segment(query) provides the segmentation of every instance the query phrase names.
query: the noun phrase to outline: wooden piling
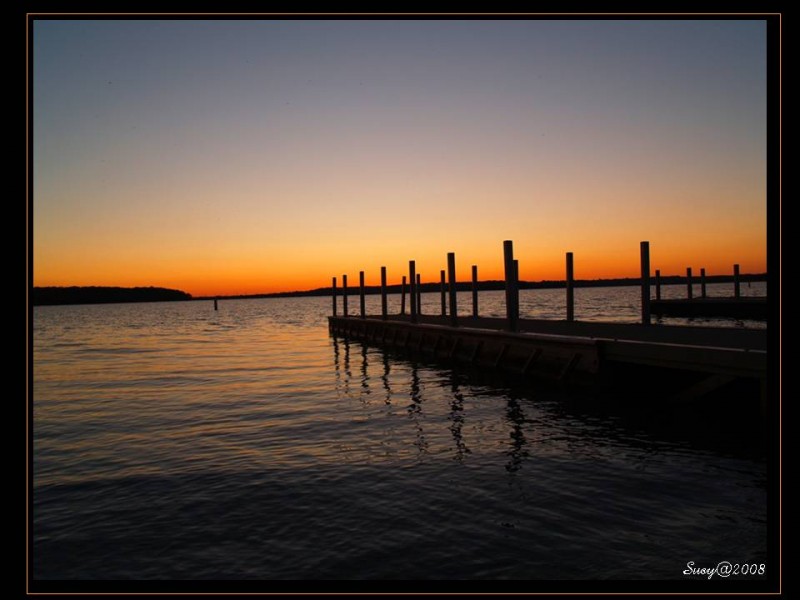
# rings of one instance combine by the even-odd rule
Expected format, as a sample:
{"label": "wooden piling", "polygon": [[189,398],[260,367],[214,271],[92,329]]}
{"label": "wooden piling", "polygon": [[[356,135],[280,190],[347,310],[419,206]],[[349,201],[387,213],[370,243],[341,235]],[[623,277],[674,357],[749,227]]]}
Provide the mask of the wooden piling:
{"label": "wooden piling", "polygon": [[518,259],[514,259],[512,264],[513,264],[514,292],[514,313],[516,317],[517,323],[518,323],[520,311],[519,308],[519,263]]}
{"label": "wooden piling", "polygon": [[409,281],[410,311],[411,323],[417,323],[417,305],[416,282],[417,280],[415,262],[414,260],[409,260]]}
{"label": "wooden piling", "polygon": [[706,289],[705,268],[700,268],[700,273],[701,297],[702,298],[706,298]]}
{"label": "wooden piling", "polygon": [[446,316],[446,294],[445,290],[446,280],[445,270],[440,270],[440,285],[441,307],[441,315],[442,317]]}
{"label": "wooden piling", "polygon": [[450,251],[447,255],[448,269],[449,291],[450,325],[456,328],[458,324],[457,297],[457,293],[455,253]]}
{"label": "wooden piling", "polygon": [[345,273],[342,277],[342,287],[343,309],[343,316],[348,317],[348,297],[347,280],[347,276]]}
{"label": "wooden piling", "polygon": [[418,273],[416,276],[416,292],[417,312],[418,316],[422,314],[421,291],[421,274]]}
{"label": "wooden piling", "polygon": [[381,311],[382,319],[387,319],[387,289],[386,291],[387,283],[387,271],[385,266],[381,266]]}
{"label": "wooden piling", "polygon": [[217,311],[218,309],[218,300],[216,297],[214,300],[214,310]]}
{"label": "wooden piling", "polygon": [[472,293],[472,309],[473,317],[479,317],[478,296],[478,269],[477,265],[472,265],[471,269],[472,271],[472,285],[471,289]]}
{"label": "wooden piling", "polygon": [[642,325],[651,325],[650,296],[650,267],[649,244],[647,240],[640,242],[641,272],[641,303]]}
{"label": "wooden piling", "polygon": [[506,239],[503,243],[504,253],[504,262],[507,322],[508,329],[511,331],[516,331],[518,326],[518,314],[515,310],[516,305],[515,302],[516,289],[514,273],[513,241]]}
{"label": "wooden piling", "polygon": [[337,279],[334,275],[332,278],[332,315],[337,317],[337,303],[336,298],[337,292],[336,288],[337,284]]}
{"label": "wooden piling", "polygon": [[691,301],[693,298],[693,290],[692,275],[692,271],[691,267],[687,267],[686,271],[687,275],[687,298]]}
{"label": "wooden piling", "polygon": [[360,317],[364,319],[366,315],[365,306],[365,286],[364,271],[359,271],[359,283],[360,305]]}
{"label": "wooden piling", "polygon": [[656,300],[661,300],[661,287],[660,270],[656,268],[655,273],[655,290]]}
{"label": "wooden piling", "polygon": [[740,298],[740,278],[739,280],[740,272],[740,266],[738,263],[733,265],[734,275],[734,298]]}
{"label": "wooden piling", "polygon": [[574,321],[574,282],[573,259],[573,252],[566,252],[566,317],[567,321]]}
{"label": "wooden piling", "polygon": [[406,296],[406,275],[402,276],[401,291],[401,310],[400,314],[405,316]]}

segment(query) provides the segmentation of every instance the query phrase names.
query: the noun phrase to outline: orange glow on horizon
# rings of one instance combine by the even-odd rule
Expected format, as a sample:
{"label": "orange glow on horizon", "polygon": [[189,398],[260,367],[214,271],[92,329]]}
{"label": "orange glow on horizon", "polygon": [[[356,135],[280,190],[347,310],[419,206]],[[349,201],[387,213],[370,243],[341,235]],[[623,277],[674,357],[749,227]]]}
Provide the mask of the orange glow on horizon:
{"label": "orange glow on horizon", "polygon": [[[35,278],[35,286],[97,285],[129,287],[140,286],[157,286],[183,290],[196,297],[242,295],[309,290],[331,286],[331,277],[336,276],[338,286],[342,286],[342,275],[347,274],[350,289],[358,286],[360,269],[365,271],[365,285],[372,286],[380,285],[380,266],[386,266],[388,284],[399,284],[403,275],[408,275],[408,258],[386,255],[354,248],[339,255],[323,255],[318,261],[308,257],[300,264],[260,261],[253,257],[240,261],[214,261],[209,264],[188,261],[185,265],[165,263],[151,270],[137,270],[133,264],[127,269],[118,269],[111,263],[84,275],[74,272],[66,276],[42,274]],[[559,250],[515,242],[515,258],[519,260],[520,279],[528,281],[563,280],[565,276],[565,251],[574,252],[575,279],[607,279],[639,276],[639,243],[627,243],[624,248],[614,246],[594,249],[586,242]],[[730,275],[735,263],[739,263],[742,273],[766,273],[766,262],[757,242],[748,248],[742,244],[731,243],[718,247],[701,244],[688,248],[677,240],[660,243],[650,240],[652,273],[658,268],[663,276],[684,275],[687,266],[697,275],[702,267],[708,275]],[[471,281],[471,265],[476,264],[480,281],[504,279],[502,245],[501,239],[496,244],[493,252],[488,249],[464,247],[456,251],[457,280]],[[439,281],[441,268],[446,270],[446,251],[411,253],[424,283]]]}

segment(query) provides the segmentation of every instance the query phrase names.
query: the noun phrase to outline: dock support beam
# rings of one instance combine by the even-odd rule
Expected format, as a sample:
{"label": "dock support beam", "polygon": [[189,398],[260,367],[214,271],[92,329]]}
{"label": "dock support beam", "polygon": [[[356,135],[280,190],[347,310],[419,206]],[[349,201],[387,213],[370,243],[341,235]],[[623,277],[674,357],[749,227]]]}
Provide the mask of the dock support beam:
{"label": "dock support beam", "polygon": [[478,299],[478,269],[477,265],[472,265],[471,269],[472,271],[472,285],[471,289],[472,293],[472,307],[473,317],[477,318],[479,316]]}
{"label": "dock support beam", "polygon": [[348,297],[347,280],[347,276],[345,273],[342,277],[342,285],[343,307],[343,316],[348,317]]}
{"label": "dock support beam", "polygon": [[401,291],[401,310],[400,314],[405,316],[406,294],[406,275],[402,276]]}
{"label": "dock support beam", "polygon": [[447,254],[449,290],[450,326],[458,327],[457,306],[456,273],[455,256],[455,252],[451,252]]}
{"label": "dock support beam", "polygon": [[656,300],[661,300],[661,285],[660,270],[656,268],[655,273],[655,294]]}
{"label": "dock support beam", "polygon": [[337,279],[334,275],[332,278],[332,315],[337,317]]}
{"label": "dock support beam", "polygon": [[421,275],[418,273],[416,276],[416,292],[417,312],[418,316],[422,314],[421,291]]}
{"label": "dock support beam", "polygon": [[734,277],[734,298],[740,298],[740,285],[739,274],[740,266],[738,263],[733,265]]}
{"label": "dock support beam", "polygon": [[381,311],[382,319],[385,320],[387,319],[387,289],[386,291],[387,283],[387,271],[385,266],[381,266]]}
{"label": "dock support beam", "polygon": [[513,332],[518,330],[518,314],[516,301],[517,291],[513,253],[513,241],[509,240],[503,241],[504,253],[505,284],[506,290],[506,306],[508,329]]}
{"label": "dock support beam", "polygon": [[574,321],[574,288],[573,252],[566,252],[566,321]]}
{"label": "dock support beam", "polygon": [[445,270],[440,270],[440,285],[441,307],[441,316],[444,317],[446,316],[446,305],[447,303],[445,285],[446,287],[446,277]]}
{"label": "dock support beam", "polygon": [[410,259],[409,264],[409,286],[410,308],[411,323],[417,323],[417,306],[416,283],[417,279],[415,261]]}
{"label": "dock support beam", "polygon": [[686,271],[687,275],[687,298],[691,301],[693,298],[693,290],[692,275],[692,271],[691,267],[687,267]]}
{"label": "dock support beam", "polygon": [[365,296],[364,271],[360,271],[359,274],[360,298],[360,316],[363,320],[366,314],[365,309]]}
{"label": "dock support beam", "polygon": [[701,298],[706,298],[706,289],[705,268],[701,268],[700,271],[700,278],[701,294]]}
{"label": "dock support beam", "polygon": [[642,325],[651,325],[650,289],[650,266],[649,241],[642,241],[640,244],[641,266],[641,303]]}

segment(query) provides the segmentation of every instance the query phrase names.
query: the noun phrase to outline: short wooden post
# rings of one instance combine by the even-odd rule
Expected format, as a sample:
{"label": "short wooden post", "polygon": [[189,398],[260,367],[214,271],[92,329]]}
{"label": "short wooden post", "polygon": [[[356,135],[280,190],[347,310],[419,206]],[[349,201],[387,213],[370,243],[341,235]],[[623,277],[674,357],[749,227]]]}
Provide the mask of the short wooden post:
{"label": "short wooden post", "polygon": [[455,255],[454,251],[447,254],[448,268],[449,292],[450,323],[452,327],[456,327],[458,323],[457,310],[457,291]]}
{"label": "short wooden post", "polygon": [[445,293],[446,277],[445,270],[440,270],[440,284],[441,306],[441,315],[442,317],[446,316],[446,291]]}
{"label": "short wooden post", "polygon": [[359,274],[360,298],[360,315],[362,319],[365,318],[365,290],[364,275],[364,271],[360,271]]}
{"label": "short wooden post", "polygon": [[642,325],[651,325],[650,296],[650,267],[649,244],[647,240],[640,242],[641,272],[641,303]]}
{"label": "short wooden post", "polygon": [[700,273],[701,297],[702,298],[706,298],[706,289],[705,268],[700,268]]}
{"label": "short wooden post", "polygon": [[510,331],[517,331],[517,314],[515,311],[515,281],[514,272],[513,243],[510,239],[503,242],[504,252],[504,265],[506,297],[507,326]]}
{"label": "short wooden post", "polygon": [[218,309],[218,300],[216,297],[214,300],[214,310],[217,311]]}
{"label": "short wooden post", "polygon": [[343,308],[343,316],[346,317],[348,316],[348,298],[347,277],[346,273],[342,277],[342,286]]}
{"label": "short wooden post", "polygon": [[472,307],[473,317],[477,318],[479,316],[478,299],[478,269],[477,265],[472,265],[472,284],[471,288],[472,294]]}
{"label": "short wooden post", "polygon": [[740,272],[740,265],[735,263],[733,267],[734,271],[734,298],[740,298],[740,278],[739,280]]}
{"label": "short wooden post", "polygon": [[410,308],[411,323],[417,323],[417,304],[416,283],[417,279],[415,261],[411,260],[409,263],[409,286]]}
{"label": "short wooden post", "polygon": [[387,319],[387,289],[386,291],[387,283],[387,271],[385,266],[381,266],[381,315],[383,320]]}
{"label": "short wooden post", "polygon": [[336,299],[337,291],[336,287],[337,285],[337,279],[334,275],[332,278],[332,315],[337,317],[337,303]]}
{"label": "short wooden post", "polygon": [[687,275],[687,298],[691,301],[693,298],[693,290],[692,275],[692,271],[691,267],[687,267],[686,271]]}
{"label": "short wooden post", "polygon": [[400,314],[405,316],[406,296],[406,275],[402,276],[401,291],[401,310]]}
{"label": "short wooden post", "polygon": [[573,252],[566,252],[566,317],[567,321],[574,321],[574,289]]}
{"label": "short wooden post", "polygon": [[417,272],[417,316],[422,315],[422,276]]}
{"label": "short wooden post", "polygon": [[655,273],[655,294],[656,300],[661,300],[661,287],[660,270],[656,268]]}
{"label": "short wooden post", "polygon": [[513,259],[513,273],[515,289],[514,290],[514,313],[518,322],[520,313],[519,304],[519,263],[518,259]]}

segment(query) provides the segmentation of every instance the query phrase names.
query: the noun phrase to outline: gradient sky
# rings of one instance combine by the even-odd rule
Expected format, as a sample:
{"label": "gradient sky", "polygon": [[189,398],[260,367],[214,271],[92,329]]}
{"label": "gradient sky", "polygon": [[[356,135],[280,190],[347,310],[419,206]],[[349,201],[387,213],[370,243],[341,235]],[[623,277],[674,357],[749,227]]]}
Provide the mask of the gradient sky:
{"label": "gradient sky", "polygon": [[734,261],[746,272],[766,272],[766,24],[762,21],[457,21],[78,21],[36,20],[33,28],[34,285],[154,285],[182,289],[196,295],[253,293],[322,287],[344,272],[356,283],[359,270],[367,270],[367,284],[378,284],[380,265],[387,265],[390,282],[397,282],[413,258],[424,281],[437,280],[448,251],[456,251],[459,278],[469,279],[470,264],[479,264],[481,279],[502,278],[502,240],[513,239],[522,280],[562,279],[565,251],[574,251],[576,278],[638,276],[639,240],[651,241],[651,267],[670,274],[705,267],[709,274],[730,273]]}

